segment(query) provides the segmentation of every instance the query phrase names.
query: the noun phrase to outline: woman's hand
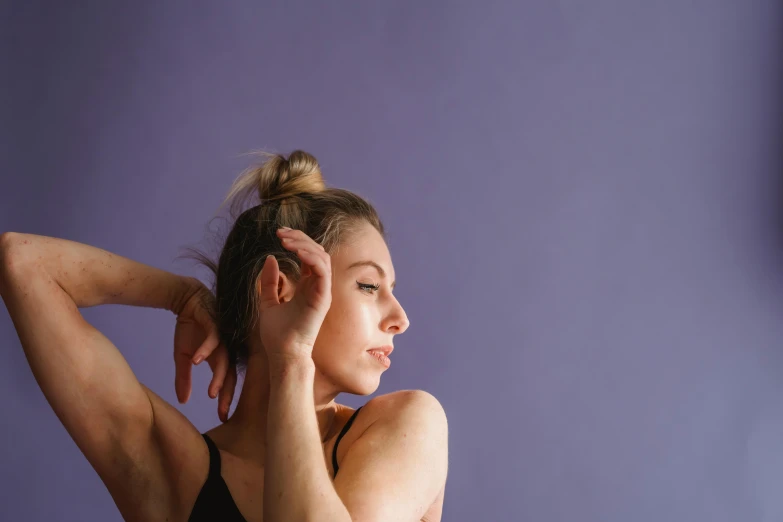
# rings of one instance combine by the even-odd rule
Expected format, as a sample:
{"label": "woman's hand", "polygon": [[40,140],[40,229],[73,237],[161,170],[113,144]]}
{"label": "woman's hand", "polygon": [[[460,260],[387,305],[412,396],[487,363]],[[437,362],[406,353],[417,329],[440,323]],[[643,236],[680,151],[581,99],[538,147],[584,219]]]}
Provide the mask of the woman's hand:
{"label": "woman's hand", "polygon": [[274,364],[305,359],[311,359],[313,346],[321,326],[331,303],[331,280],[332,276],[330,256],[322,247],[302,231],[284,228],[277,231],[284,247],[297,253],[302,262],[301,278],[297,283],[293,298],[281,304],[278,297],[279,266],[275,257],[270,255],[266,259],[260,276],[261,286],[259,302],[260,321],[259,326],[262,344],[267,354],[269,362]]}
{"label": "woman's hand", "polygon": [[227,349],[220,343],[217,328],[210,313],[214,308],[214,297],[210,290],[195,278],[191,278],[193,282],[190,292],[185,296],[184,305],[177,316],[174,338],[175,388],[179,403],[187,403],[191,392],[191,370],[193,364],[198,364],[205,359],[214,373],[208,389],[208,395],[212,398],[218,397],[218,416],[223,423],[227,421],[229,408],[232,401],[237,379],[235,366],[229,364]]}

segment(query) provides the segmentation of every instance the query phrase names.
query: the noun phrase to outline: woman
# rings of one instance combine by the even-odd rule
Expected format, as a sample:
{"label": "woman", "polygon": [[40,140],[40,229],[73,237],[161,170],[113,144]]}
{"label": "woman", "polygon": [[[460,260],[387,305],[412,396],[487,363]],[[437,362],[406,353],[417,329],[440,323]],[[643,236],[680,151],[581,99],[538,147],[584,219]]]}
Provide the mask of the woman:
{"label": "woman", "polygon": [[[215,295],[197,280],[168,273],[84,244],[29,234],[7,233],[0,236],[0,290],[33,373],[56,415],[103,481],[125,519],[143,521],[212,520],[370,522],[440,520],[447,473],[447,422],[443,408],[432,395],[416,389],[377,396],[355,411],[334,401],[339,392],[367,395],[376,391],[381,374],[389,367],[393,338],[408,328],[406,313],[393,295],[394,271],[380,220],[371,204],[349,191],[325,187],[316,159],[298,150],[286,158],[277,154],[238,177],[227,198],[238,208],[245,197],[257,191],[262,203],[240,213],[227,237],[217,264],[204,260],[215,274]],[[115,346],[80,315],[78,308],[110,303],[165,308],[177,315],[175,334],[176,391],[180,403],[190,396],[190,366],[206,360],[214,372],[208,395],[217,398],[222,424],[202,434],[177,410],[139,382]],[[238,368],[246,374],[234,415],[228,418]]]}

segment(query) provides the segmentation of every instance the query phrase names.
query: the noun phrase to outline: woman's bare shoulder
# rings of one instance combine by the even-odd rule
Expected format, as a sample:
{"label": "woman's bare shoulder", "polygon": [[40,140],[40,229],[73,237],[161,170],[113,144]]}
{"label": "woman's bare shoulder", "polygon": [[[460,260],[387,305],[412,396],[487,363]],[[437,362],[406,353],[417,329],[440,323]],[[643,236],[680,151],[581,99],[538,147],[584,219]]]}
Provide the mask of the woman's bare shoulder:
{"label": "woman's bare shoulder", "polygon": [[[430,393],[423,390],[413,389],[411,390],[401,390],[374,397],[366,402],[357,418],[359,428],[354,435],[350,437],[345,449],[341,447],[339,453],[347,452],[351,445],[362,436],[363,432],[377,421],[391,421],[393,427],[395,419],[399,419],[403,422],[409,422],[412,418],[418,420],[429,417],[437,419],[436,425],[441,426],[446,423],[445,412],[439,400]],[[445,492],[445,482],[420,521],[425,522],[437,522],[441,521]]]}
{"label": "woman's bare shoulder", "polygon": [[438,399],[428,391],[417,389],[407,389],[392,392],[374,397],[367,402],[362,408],[367,410],[367,416],[377,416],[377,418],[393,416],[399,413],[402,409],[409,408],[430,408],[443,409]]}

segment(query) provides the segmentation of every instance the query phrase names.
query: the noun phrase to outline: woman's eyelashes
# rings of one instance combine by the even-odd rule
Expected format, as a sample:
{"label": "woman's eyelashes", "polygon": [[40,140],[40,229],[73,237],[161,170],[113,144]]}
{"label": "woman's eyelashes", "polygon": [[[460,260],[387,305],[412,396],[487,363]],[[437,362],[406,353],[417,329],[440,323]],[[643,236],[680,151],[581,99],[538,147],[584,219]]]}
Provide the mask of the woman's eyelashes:
{"label": "woman's eyelashes", "polygon": [[371,294],[375,293],[380,287],[379,283],[374,285],[373,284],[361,283],[357,281],[357,284],[361,291],[366,293]]}

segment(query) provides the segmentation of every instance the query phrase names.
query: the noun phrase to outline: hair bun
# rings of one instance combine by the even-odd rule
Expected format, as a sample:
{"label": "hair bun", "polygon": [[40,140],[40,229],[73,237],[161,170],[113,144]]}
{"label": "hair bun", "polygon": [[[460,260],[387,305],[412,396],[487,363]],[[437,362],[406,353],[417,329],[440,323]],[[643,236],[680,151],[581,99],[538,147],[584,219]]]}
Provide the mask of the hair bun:
{"label": "hair bun", "polygon": [[257,181],[259,198],[263,201],[281,200],[302,193],[312,193],[322,191],[325,187],[319,164],[314,156],[302,150],[296,150],[286,158],[279,154],[273,155],[259,168]]}
{"label": "hair bun", "polygon": [[252,195],[257,194],[262,203],[279,200],[305,193],[317,193],[326,189],[319,165],[315,157],[308,153],[297,149],[287,157],[280,154],[276,154],[263,151],[253,151],[251,154],[265,158],[261,163],[247,168],[235,179],[228,193],[221,204],[221,208],[230,202],[232,215],[238,215]]}

